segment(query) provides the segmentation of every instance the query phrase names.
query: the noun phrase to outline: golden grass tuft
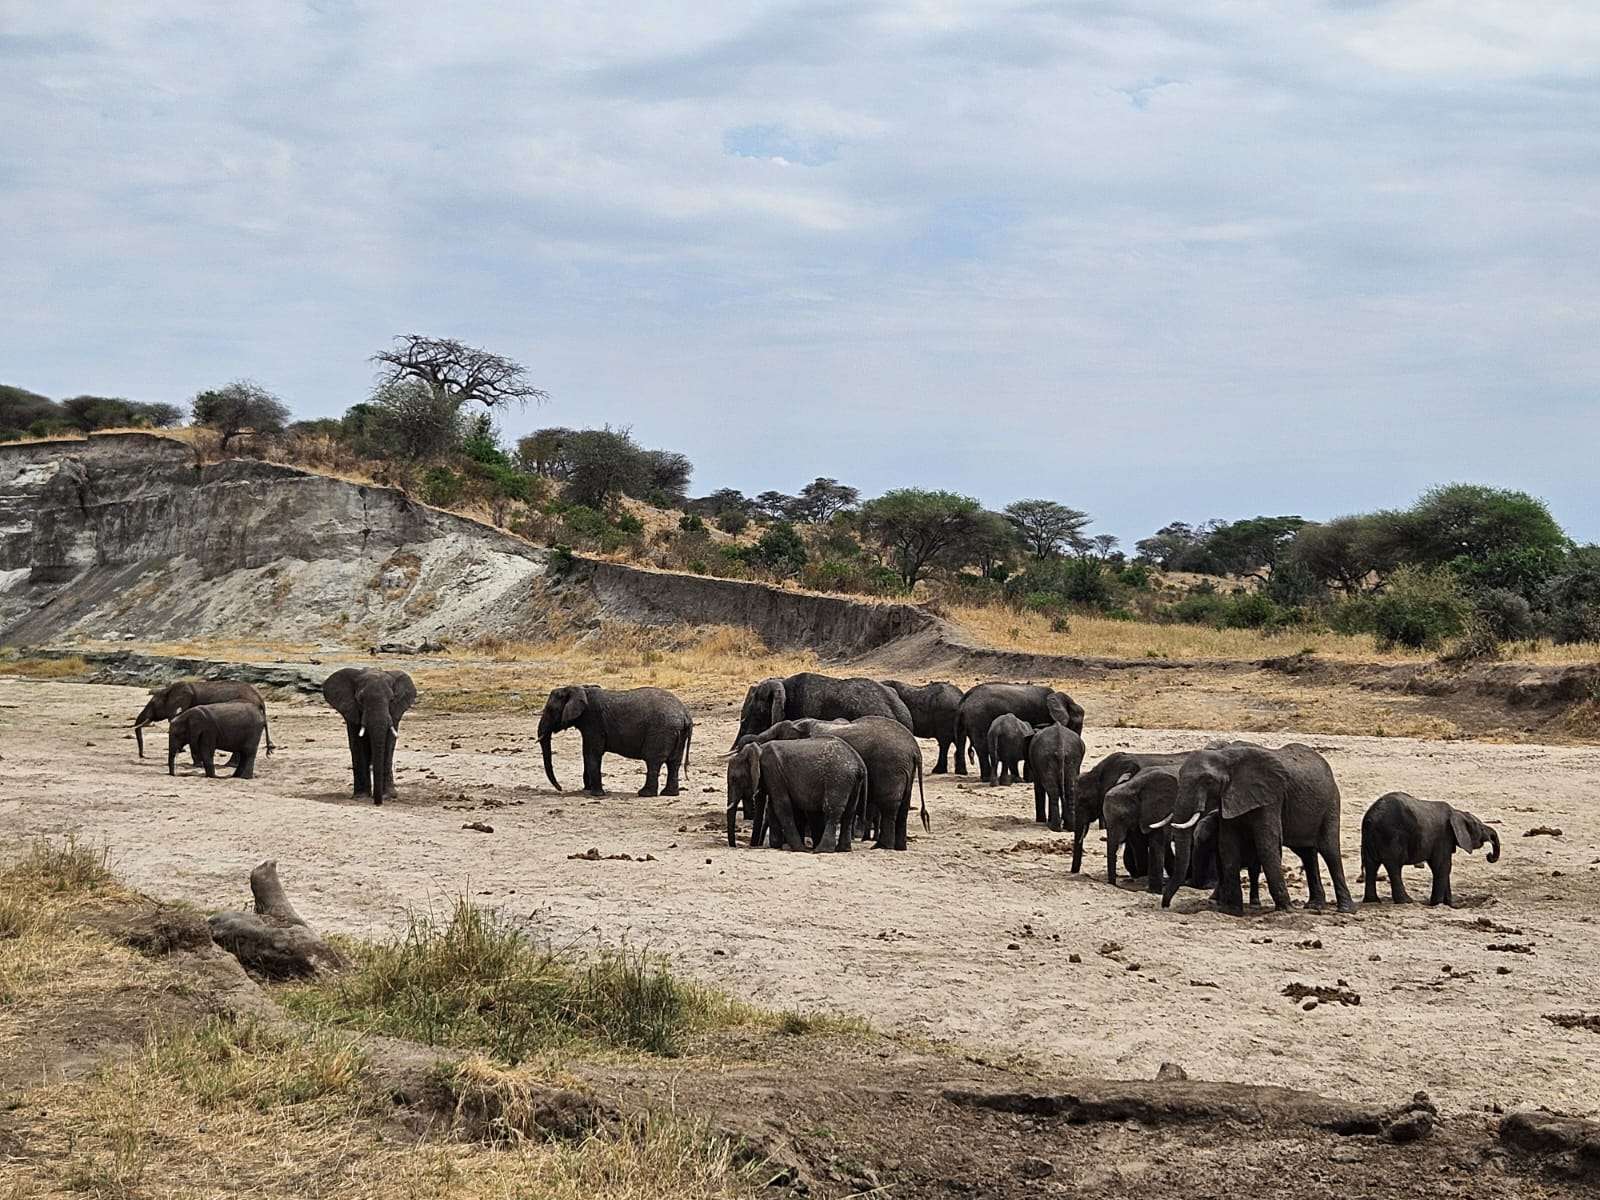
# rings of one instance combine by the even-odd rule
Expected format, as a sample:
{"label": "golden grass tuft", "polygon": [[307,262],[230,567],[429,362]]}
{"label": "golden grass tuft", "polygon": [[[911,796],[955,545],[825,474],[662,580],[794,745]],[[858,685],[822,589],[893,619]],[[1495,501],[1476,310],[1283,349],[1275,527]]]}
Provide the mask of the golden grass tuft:
{"label": "golden grass tuft", "polygon": [[83,678],[91,673],[92,667],[81,657],[72,655],[64,657],[22,657],[0,656],[0,675],[9,675],[39,680],[71,679]]}

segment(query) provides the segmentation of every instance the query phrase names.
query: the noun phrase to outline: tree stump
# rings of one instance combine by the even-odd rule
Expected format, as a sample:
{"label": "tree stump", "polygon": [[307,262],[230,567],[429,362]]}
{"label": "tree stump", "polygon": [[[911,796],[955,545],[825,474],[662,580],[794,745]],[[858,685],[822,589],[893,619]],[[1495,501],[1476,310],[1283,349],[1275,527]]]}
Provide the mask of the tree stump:
{"label": "tree stump", "polygon": [[277,874],[277,862],[268,859],[253,870],[249,879],[254,901],[254,912],[223,912],[210,915],[208,923],[213,941],[235,956],[247,972],[273,979],[305,978],[341,969],[346,965],[342,956],[307,925],[291,904]]}

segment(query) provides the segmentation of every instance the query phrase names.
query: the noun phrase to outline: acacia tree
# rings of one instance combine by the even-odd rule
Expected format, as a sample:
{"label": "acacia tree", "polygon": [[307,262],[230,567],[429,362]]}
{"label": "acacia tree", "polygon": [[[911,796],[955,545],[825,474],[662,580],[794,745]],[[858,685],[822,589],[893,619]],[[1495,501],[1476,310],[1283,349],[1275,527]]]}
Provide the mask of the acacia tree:
{"label": "acacia tree", "polygon": [[512,359],[450,339],[410,334],[395,336],[396,347],[372,355],[372,361],[380,365],[378,387],[416,379],[430,389],[439,400],[448,399],[457,410],[472,400],[488,408],[548,400],[548,393],[529,383],[525,367]]}
{"label": "acacia tree", "polygon": [[1064,548],[1070,548],[1076,553],[1084,553],[1090,544],[1082,531],[1092,521],[1088,514],[1047,499],[1023,499],[1008,505],[1004,513],[1035,558],[1042,560],[1060,554]]}
{"label": "acacia tree", "polygon": [[289,416],[288,408],[277,397],[251,380],[238,380],[217,389],[200,392],[192,402],[193,419],[196,424],[217,430],[222,436],[221,449],[225,450],[232,439],[242,433],[249,431],[259,434],[282,433]]}
{"label": "acacia tree", "polygon": [[862,528],[889,552],[908,592],[930,567],[936,564],[959,565],[969,548],[969,541],[980,530],[982,509],[976,499],[950,492],[910,488],[893,490],[863,506],[861,513]]}
{"label": "acacia tree", "polygon": [[832,478],[818,477],[801,489],[790,505],[795,520],[818,524],[825,523],[838,513],[854,507],[859,499],[858,489],[840,483]]}

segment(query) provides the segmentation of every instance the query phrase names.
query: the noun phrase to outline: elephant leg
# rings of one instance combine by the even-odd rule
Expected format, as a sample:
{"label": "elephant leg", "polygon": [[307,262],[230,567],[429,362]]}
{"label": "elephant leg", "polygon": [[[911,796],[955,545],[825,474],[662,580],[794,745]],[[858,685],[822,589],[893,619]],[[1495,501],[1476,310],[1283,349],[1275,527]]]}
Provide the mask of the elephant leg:
{"label": "elephant leg", "polygon": [[1114,830],[1108,827],[1106,833],[1107,880],[1110,885],[1115,886],[1117,879],[1117,865],[1118,853],[1121,843],[1118,833]]}
{"label": "elephant leg", "polygon": [[1249,898],[1250,908],[1261,908],[1260,889],[1260,881],[1262,869],[1259,864],[1254,863],[1248,868],[1249,878]]}
{"label": "elephant leg", "polygon": [[1300,858],[1305,875],[1308,891],[1308,899],[1307,908],[1314,911],[1322,909],[1326,902],[1326,893],[1322,883],[1316,849],[1298,849],[1295,854]]}
{"label": "elephant leg", "polygon": [[821,810],[812,812],[807,815],[807,834],[814,849],[819,844],[825,828],[827,818],[825,813]]}
{"label": "elephant leg", "polygon": [[769,793],[768,807],[777,832],[781,834],[783,845],[791,851],[805,850],[805,844],[796,823],[793,807],[787,794],[779,791]]}
{"label": "elephant leg", "polygon": [[1021,781],[1028,782],[1032,781],[1032,775],[1031,762],[1026,758],[1021,759]]}
{"label": "elephant leg", "polygon": [[1287,911],[1292,907],[1282,871],[1281,848],[1275,848],[1270,834],[1264,829],[1258,831],[1255,841],[1256,852],[1259,858],[1275,908],[1280,911]]}
{"label": "elephant leg", "polygon": [[662,792],[662,796],[676,796],[680,794],[680,775],[681,765],[684,755],[683,741],[681,740],[673,747],[666,764],[666,784]]}
{"label": "elephant leg", "polygon": [[1164,864],[1166,840],[1162,833],[1151,832],[1146,843],[1147,853],[1147,891],[1153,894],[1162,894],[1164,890]]}
{"label": "elephant leg", "polygon": [[215,762],[216,748],[214,739],[208,734],[202,734],[197,743],[202,764],[207,778],[216,778]]}
{"label": "elephant leg", "polygon": [[585,747],[583,752],[584,760],[585,792],[597,797],[606,795],[602,780],[602,771],[603,751],[598,751]]}
{"label": "elephant leg", "polygon": [[967,775],[967,749],[963,739],[958,738],[952,743],[953,765],[953,772],[960,775]]}
{"label": "elephant leg", "polygon": [[979,778],[981,782],[993,783],[994,764],[990,759],[986,749],[978,746],[977,751],[979,770]]}
{"label": "elephant leg", "polygon": [[831,812],[820,814],[821,818],[820,836],[814,838],[814,851],[820,853],[836,851],[840,845],[841,817]]}
{"label": "elephant leg", "polygon": [[908,787],[906,795],[898,810],[895,821],[894,849],[901,852],[908,850],[908,838],[909,816],[911,809],[911,795]]}
{"label": "elephant leg", "polygon": [[1048,803],[1048,827],[1055,832],[1061,832],[1067,827],[1063,793],[1060,787],[1052,787],[1046,786],[1046,792]]}
{"label": "elephant leg", "polygon": [[1319,848],[1319,852],[1328,869],[1329,876],[1333,887],[1337,909],[1341,913],[1352,914],[1357,910],[1345,876],[1336,830],[1330,841]]}
{"label": "elephant leg", "polygon": [[1237,916],[1243,916],[1244,906],[1240,880],[1240,836],[1230,830],[1219,834],[1224,841],[1219,847],[1219,874],[1215,892],[1216,902],[1221,910]]}
{"label": "elephant leg", "polygon": [[950,741],[941,738],[937,740],[938,750],[937,760],[930,773],[935,774],[947,774],[947,758],[950,747]]}
{"label": "elephant leg", "polygon": [[[1125,873],[1131,878],[1145,876],[1148,872],[1148,851],[1146,842],[1138,838],[1128,838],[1123,843],[1123,865]],[[1149,844],[1154,845],[1158,844],[1153,838]],[[1160,844],[1165,848],[1164,839]]]}
{"label": "elephant leg", "polygon": [[1084,838],[1086,834],[1088,822],[1086,818],[1080,817],[1074,822],[1071,873],[1075,874],[1079,873],[1082,863]]}
{"label": "elephant leg", "polygon": [[366,739],[358,733],[357,726],[347,724],[347,730],[353,775],[353,794],[357,796],[367,794],[370,789],[368,766],[368,750]]}
{"label": "elephant leg", "polygon": [[1036,779],[1033,781],[1034,787],[1034,795],[1036,812],[1035,817],[1036,823],[1047,823],[1046,791],[1041,781]]}
{"label": "elephant leg", "polygon": [[1362,863],[1364,879],[1363,903],[1375,903],[1380,902],[1377,887],[1377,874],[1380,864],[1376,851],[1364,841],[1362,849]]}
{"label": "elephant leg", "polygon": [[234,757],[238,764],[233,773],[234,778],[253,779],[256,756],[256,751],[252,750],[246,753],[236,753]]}
{"label": "elephant leg", "polygon": [[1446,853],[1435,857],[1430,864],[1432,872],[1432,889],[1428,905],[1433,906],[1443,905],[1447,907],[1453,907],[1453,899],[1451,889],[1451,877],[1453,853]]}
{"label": "elephant leg", "polygon": [[659,777],[662,764],[660,760],[646,760],[647,776],[644,786],[636,794],[641,797],[656,797],[659,793]]}
{"label": "elephant leg", "polygon": [[1391,889],[1392,902],[1396,904],[1406,904],[1411,902],[1411,898],[1405,888],[1403,880],[1403,864],[1396,858],[1392,858],[1384,862],[1384,869],[1388,875]]}

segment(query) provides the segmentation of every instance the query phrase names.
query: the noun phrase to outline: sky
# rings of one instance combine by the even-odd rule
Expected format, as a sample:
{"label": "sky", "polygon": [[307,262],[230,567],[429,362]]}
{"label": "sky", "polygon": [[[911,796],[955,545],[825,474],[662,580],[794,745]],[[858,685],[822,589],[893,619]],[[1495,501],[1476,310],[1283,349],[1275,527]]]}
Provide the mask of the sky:
{"label": "sky", "polygon": [[1061,499],[1129,543],[1169,521],[1289,513],[1316,519],[1408,502],[1432,483],[1467,480],[1531,490],[1582,540],[1600,537],[1600,6],[1589,0],[1075,0],[1061,3],[586,0],[582,3],[0,1],[0,380],[59,397],[87,392],[175,402],[235,377],[259,380],[303,416],[337,415],[372,388],[371,354],[400,332],[456,337],[521,360],[552,401],[501,420],[510,438],[541,425],[630,425],[641,444],[685,451],[697,465],[694,489],[794,490],[821,474],[875,493],[896,486],[949,487],[996,507],[1025,495]]}

